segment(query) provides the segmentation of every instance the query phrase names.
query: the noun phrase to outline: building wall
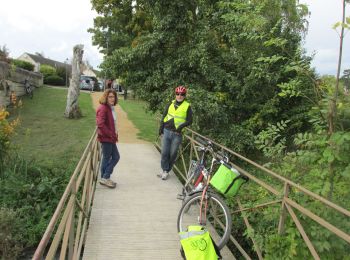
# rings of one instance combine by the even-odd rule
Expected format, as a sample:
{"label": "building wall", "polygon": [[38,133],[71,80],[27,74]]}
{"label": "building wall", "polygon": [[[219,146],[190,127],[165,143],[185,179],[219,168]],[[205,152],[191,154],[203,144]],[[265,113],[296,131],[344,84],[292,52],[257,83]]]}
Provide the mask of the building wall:
{"label": "building wall", "polygon": [[89,69],[84,69],[82,72],[83,75],[88,76],[96,77],[96,75],[93,70]]}
{"label": "building wall", "polygon": [[26,61],[34,65],[34,72],[40,72],[40,63],[35,62],[28,54],[25,53],[18,57],[18,60],[21,60]]}

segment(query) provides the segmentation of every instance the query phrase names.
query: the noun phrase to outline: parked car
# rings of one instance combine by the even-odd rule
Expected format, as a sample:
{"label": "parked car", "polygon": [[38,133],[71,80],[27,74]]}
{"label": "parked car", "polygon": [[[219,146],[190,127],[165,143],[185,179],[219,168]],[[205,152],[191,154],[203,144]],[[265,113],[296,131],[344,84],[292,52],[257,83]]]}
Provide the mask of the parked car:
{"label": "parked car", "polygon": [[124,93],[124,87],[121,85],[117,83],[114,83],[112,87],[117,93],[123,95]]}
{"label": "parked car", "polygon": [[90,90],[96,91],[100,91],[100,89],[97,78],[96,77],[81,75],[80,80],[80,89]]}
{"label": "parked car", "polygon": [[104,89],[104,82],[102,81],[98,81],[98,83],[100,91],[103,91]]}

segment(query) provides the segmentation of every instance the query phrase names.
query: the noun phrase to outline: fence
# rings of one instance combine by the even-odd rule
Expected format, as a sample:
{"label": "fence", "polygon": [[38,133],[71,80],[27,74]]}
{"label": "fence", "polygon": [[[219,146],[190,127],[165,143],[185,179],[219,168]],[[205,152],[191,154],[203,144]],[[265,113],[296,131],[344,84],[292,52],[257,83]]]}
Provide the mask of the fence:
{"label": "fence", "polygon": [[[236,158],[262,172],[266,176],[272,177],[276,181],[282,184],[282,189],[274,187],[264,181],[264,178],[260,178],[251,173],[234,163],[229,163],[236,169],[250,178],[250,180],[266,190],[276,198],[271,201],[250,207],[243,208],[241,201],[237,198],[238,209],[231,212],[235,214],[273,205],[280,204],[280,212],[278,228],[278,234],[282,235],[284,233],[286,217],[288,213],[296,226],[314,259],[320,259],[316,250],[294,210],[297,210],[304,215],[340,238],[350,244],[350,235],[298,203],[290,197],[291,188],[307,196],[314,201],[321,203],[325,208],[328,207],[345,216],[350,219],[350,211],[343,208],[314,193],[286,178],[281,176],[274,172],[246,158],[241,155],[190,129],[187,129],[190,134],[184,136],[183,146],[180,155],[180,162],[174,167],[179,176],[185,181],[186,171],[188,171],[193,157],[200,160],[195,146],[201,144],[196,141],[198,137],[212,143],[215,150],[223,151],[232,157]],[[231,234],[230,240],[247,260],[252,258],[249,255]],[[251,238],[258,258],[263,260],[262,252],[255,240]],[[247,229],[251,229],[251,224],[246,216],[242,214]],[[156,142],[156,146],[160,149],[160,145]]]}
{"label": "fence", "polygon": [[[81,254],[86,237],[86,232],[95,190],[97,176],[99,169],[101,159],[100,150],[101,150],[99,142],[97,140],[97,132],[95,130],[71,178],[59,203],[41,240],[32,259],[52,259],[56,258],[59,253],[59,259],[79,259]],[[48,245],[53,235],[54,236],[49,246]],[[60,252],[57,252],[59,248],[60,246]]]}

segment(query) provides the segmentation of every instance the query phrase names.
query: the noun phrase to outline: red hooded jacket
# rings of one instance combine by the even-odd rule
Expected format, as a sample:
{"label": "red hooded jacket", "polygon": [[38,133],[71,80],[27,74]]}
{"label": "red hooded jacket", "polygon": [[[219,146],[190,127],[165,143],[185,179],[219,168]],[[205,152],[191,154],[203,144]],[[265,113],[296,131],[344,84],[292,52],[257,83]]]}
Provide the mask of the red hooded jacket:
{"label": "red hooded jacket", "polygon": [[98,137],[97,137],[99,142],[117,143],[118,139],[118,135],[116,133],[114,120],[113,116],[112,111],[109,105],[105,104],[100,104],[96,112],[96,123],[98,128],[97,131]]}

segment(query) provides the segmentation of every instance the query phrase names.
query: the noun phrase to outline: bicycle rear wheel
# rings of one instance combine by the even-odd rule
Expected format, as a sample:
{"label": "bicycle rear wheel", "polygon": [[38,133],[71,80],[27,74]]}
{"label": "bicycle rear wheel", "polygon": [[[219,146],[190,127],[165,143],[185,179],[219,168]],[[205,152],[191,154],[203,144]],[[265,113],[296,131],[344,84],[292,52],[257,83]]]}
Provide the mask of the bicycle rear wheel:
{"label": "bicycle rear wheel", "polygon": [[[232,219],[231,215],[227,206],[223,200],[215,193],[207,192],[207,206],[205,224],[206,222],[206,227],[209,231],[216,245],[221,249],[225,246],[228,240],[231,233]],[[177,223],[178,232],[186,231],[189,225],[199,225],[200,212],[201,210],[200,205],[201,201],[202,193],[197,193],[187,198],[181,208],[178,216]],[[202,207],[202,216],[204,212],[204,207]]]}

